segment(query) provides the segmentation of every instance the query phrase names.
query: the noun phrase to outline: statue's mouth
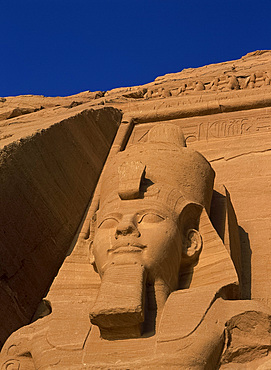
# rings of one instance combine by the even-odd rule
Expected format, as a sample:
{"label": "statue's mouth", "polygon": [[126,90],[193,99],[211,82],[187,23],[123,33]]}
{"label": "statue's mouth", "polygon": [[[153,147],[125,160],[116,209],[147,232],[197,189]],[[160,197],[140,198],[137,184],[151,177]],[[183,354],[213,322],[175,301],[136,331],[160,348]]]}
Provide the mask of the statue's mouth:
{"label": "statue's mouth", "polygon": [[108,248],[108,253],[114,254],[121,253],[129,253],[136,252],[134,253],[142,252],[143,249],[147,247],[146,246],[134,241],[117,241],[109,250]]}

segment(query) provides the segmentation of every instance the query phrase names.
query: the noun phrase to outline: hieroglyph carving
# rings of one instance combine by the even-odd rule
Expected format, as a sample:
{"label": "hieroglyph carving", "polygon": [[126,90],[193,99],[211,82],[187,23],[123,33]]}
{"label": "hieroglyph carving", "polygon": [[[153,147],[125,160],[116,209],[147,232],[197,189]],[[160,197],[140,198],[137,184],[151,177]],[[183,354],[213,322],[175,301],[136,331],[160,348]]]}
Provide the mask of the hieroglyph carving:
{"label": "hieroglyph carving", "polygon": [[172,96],[181,96],[196,92],[201,93],[209,91],[222,91],[239,90],[248,89],[259,88],[270,85],[270,72],[257,72],[256,74],[252,73],[249,75],[240,76],[233,74],[224,74],[213,79],[203,83],[201,80],[190,80],[185,83],[180,83],[180,87],[173,89],[165,94],[165,90],[162,88],[158,88],[148,89],[144,96],[145,99],[156,98],[166,98]]}

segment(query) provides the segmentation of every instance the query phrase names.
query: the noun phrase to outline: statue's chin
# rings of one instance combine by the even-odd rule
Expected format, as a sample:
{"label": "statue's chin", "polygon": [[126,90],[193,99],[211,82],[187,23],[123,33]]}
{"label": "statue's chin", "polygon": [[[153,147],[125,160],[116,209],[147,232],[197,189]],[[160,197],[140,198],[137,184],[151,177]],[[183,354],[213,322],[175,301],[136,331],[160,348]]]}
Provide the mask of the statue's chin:
{"label": "statue's chin", "polygon": [[94,305],[91,309],[90,314],[91,323],[99,327],[101,335],[104,339],[122,339],[127,337],[134,338],[141,336],[142,324],[144,322],[145,302],[146,276],[145,268],[137,257],[138,253],[128,253],[117,253],[114,257],[111,264],[107,266],[101,279],[101,285]]}
{"label": "statue's chin", "polygon": [[108,269],[110,267],[122,265],[129,265],[138,264],[142,266],[143,266],[142,249],[133,246],[129,246],[127,247],[120,247],[110,254],[108,261],[104,268],[104,271]]}
{"label": "statue's chin", "polygon": [[113,251],[109,253],[109,257],[105,265],[101,268],[102,273],[100,274],[102,278],[106,271],[110,270],[115,267],[119,269],[120,266],[134,266],[139,266],[145,270],[146,280],[147,284],[157,287],[161,291],[165,291],[164,295],[168,296],[170,293],[178,288],[178,277],[173,281],[166,276],[160,273],[166,270],[155,261],[151,259],[146,259],[146,254],[144,257],[144,248],[131,245],[128,246],[120,246]]}

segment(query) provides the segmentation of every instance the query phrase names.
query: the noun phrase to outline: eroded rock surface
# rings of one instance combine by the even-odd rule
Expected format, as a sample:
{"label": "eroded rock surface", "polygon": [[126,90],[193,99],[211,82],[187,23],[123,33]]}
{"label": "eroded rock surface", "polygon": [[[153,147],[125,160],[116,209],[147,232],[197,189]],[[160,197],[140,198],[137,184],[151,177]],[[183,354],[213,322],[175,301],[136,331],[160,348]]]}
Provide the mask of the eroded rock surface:
{"label": "eroded rock surface", "polygon": [[[0,335],[2,343],[11,332],[30,321],[40,301],[51,283],[69,248],[96,184],[121,118],[121,113],[113,108],[89,109],[79,111],[75,114],[65,114],[61,117],[47,117],[48,123],[33,120],[31,135],[25,136],[2,147],[0,154],[0,202],[1,206],[0,225],[1,231],[0,246],[0,293],[2,305],[0,309],[1,325]],[[29,132],[29,124],[25,131],[18,129],[12,137],[19,137],[20,133]]]}

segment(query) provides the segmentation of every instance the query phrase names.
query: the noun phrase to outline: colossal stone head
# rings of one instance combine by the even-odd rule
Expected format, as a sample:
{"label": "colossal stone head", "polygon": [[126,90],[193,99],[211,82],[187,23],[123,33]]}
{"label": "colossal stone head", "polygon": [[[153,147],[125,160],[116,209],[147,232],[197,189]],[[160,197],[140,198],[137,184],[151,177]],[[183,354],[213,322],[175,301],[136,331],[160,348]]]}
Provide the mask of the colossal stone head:
{"label": "colossal stone head", "polygon": [[[145,142],[132,145],[123,151],[118,153],[107,165],[103,174],[102,180],[99,209],[96,214],[94,229],[94,238],[91,250],[95,267],[102,279],[112,286],[114,281],[122,278],[126,281],[125,286],[133,285],[133,280],[138,280],[140,285],[151,284],[162,286],[166,296],[178,288],[180,271],[183,267],[196,262],[202,247],[202,240],[198,228],[200,214],[203,208],[209,211],[211,200],[214,176],[214,172],[208,162],[201,154],[185,147],[182,131],[176,125],[160,123],[149,131]],[[143,320],[144,289],[139,295],[141,300],[139,320]],[[94,310],[91,315],[92,322],[97,324],[97,317],[102,315]],[[99,304],[104,304],[107,293],[101,287],[102,295]],[[97,310],[105,312],[106,308]],[[110,279],[105,277],[111,275]]]}

